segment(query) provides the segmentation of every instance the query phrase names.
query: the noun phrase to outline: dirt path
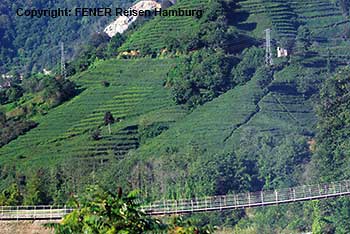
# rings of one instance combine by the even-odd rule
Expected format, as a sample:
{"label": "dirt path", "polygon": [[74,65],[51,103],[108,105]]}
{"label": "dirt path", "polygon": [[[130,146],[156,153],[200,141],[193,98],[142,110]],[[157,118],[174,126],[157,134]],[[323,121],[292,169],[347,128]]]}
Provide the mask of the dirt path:
{"label": "dirt path", "polygon": [[3,234],[51,234],[55,233],[51,230],[43,227],[44,222],[36,221],[25,221],[15,222],[11,221],[7,222],[2,221],[1,223],[0,221],[0,233]]}

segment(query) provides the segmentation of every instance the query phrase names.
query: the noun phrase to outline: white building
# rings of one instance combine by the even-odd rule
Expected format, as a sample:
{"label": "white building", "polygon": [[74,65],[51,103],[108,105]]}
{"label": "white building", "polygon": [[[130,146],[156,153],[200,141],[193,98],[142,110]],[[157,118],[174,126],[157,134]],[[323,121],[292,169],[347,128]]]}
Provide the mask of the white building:
{"label": "white building", "polygon": [[277,47],[277,55],[278,59],[280,57],[287,57],[288,55],[288,51],[285,49],[281,47]]}

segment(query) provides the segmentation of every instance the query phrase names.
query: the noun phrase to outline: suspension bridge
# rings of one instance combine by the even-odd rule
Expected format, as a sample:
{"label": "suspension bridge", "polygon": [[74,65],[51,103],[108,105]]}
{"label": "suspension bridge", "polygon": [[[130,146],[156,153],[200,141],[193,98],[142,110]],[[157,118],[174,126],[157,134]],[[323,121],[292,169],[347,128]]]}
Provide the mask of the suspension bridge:
{"label": "suspension bridge", "polygon": [[[147,214],[153,216],[172,215],[176,215],[203,212],[219,211],[259,207],[299,202],[306,201],[340,197],[350,195],[350,180],[339,181],[325,184],[307,185],[289,188],[273,190],[224,195],[220,196],[215,196],[200,198],[173,200],[160,200],[140,207]],[[11,220],[58,220],[63,218],[67,214],[73,211],[73,208],[62,206],[0,206],[0,221]]]}

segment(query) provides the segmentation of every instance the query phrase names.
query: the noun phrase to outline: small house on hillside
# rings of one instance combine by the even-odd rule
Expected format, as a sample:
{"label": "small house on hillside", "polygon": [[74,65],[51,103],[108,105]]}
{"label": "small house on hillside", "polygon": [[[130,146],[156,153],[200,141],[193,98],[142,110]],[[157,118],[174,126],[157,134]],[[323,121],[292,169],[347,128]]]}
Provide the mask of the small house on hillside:
{"label": "small house on hillside", "polygon": [[280,57],[287,57],[288,55],[288,51],[285,49],[281,47],[277,47],[277,55],[278,59]]}

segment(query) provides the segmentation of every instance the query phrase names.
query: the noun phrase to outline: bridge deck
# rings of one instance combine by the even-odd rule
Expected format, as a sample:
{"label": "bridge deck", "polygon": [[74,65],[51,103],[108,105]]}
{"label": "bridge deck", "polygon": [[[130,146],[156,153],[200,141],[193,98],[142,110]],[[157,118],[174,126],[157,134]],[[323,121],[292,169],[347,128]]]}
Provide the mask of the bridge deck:
{"label": "bridge deck", "polygon": [[[220,196],[215,196],[203,198],[199,198],[175,200],[162,200],[141,207],[146,214],[154,216],[203,212],[217,211],[248,208],[298,202],[310,200],[317,200],[350,195],[350,180],[335,182],[327,184],[307,185],[284,189],[248,193],[232,194]],[[55,220],[60,219],[65,215],[72,212],[72,208],[61,206],[2,206],[0,209],[0,220]]]}

